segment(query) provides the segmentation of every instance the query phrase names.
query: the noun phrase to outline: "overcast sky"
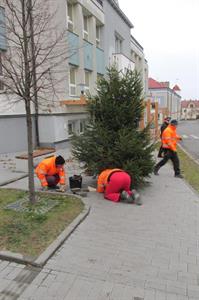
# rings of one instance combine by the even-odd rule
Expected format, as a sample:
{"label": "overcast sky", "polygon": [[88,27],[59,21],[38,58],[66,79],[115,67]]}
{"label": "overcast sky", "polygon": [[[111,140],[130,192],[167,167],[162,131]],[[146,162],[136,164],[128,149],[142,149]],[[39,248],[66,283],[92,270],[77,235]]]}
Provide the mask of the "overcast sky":
{"label": "overcast sky", "polygon": [[147,59],[149,67],[149,76],[158,81],[169,81],[172,87],[177,83],[181,89],[181,93],[182,99],[199,99],[199,16],[199,0],[169,0],[165,1],[155,0],[119,0],[119,4],[121,9],[134,25],[131,33],[144,48],[145,58]]}

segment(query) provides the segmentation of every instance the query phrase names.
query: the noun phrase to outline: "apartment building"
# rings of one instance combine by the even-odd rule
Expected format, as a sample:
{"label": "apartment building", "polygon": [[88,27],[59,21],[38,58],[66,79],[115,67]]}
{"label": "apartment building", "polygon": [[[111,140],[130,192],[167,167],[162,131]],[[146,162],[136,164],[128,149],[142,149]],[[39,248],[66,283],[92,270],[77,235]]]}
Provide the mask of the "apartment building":
{"label": "apartment building", "polygon": [[149,90],[149,97],[151,98],[152,102],[153,103],[157,102],[158,103],[159,115],[159,122],[161,123],[164,116],[169,116],[173,119],[175,119],[179,120],[180,118],[180,102],[181,98],[180,93],[180,88],[176,85],[172,88],[170,87],[170,83],[168,82],[159,82],[152,78],[149,78],[148,84]]}
{"label": "apartment building", "polygon": [[[147,95],[148,83],[148,67],[144,55],[142,46],[135,40],[131,34],[132,24],[125,14],[120,9],[118,1],[110,0],[58,0],[53,2],[51,9],[56,11],[56,19],[59,25],[58,28],[60,32],[66,29],[66,34],[65,38],[68,52],[68,58],[61,66],[60,73],[66,72],[64,78],[56,92],[57,98],[53,100],[56,105],[49,106],[46,110],[39,110],[39,137],[41,146],[52,146],[58,148],[66,147],[70,138],[73,133],[81,134],[87,121],[87,117],[85,97],[87,93],[96,94],[96,82],[98,77],[105,76],[107,67],[116,62],[119,70],[136,69],[141,72],[143,78],[144,94]],[[10,106],[6,104],[6,97],[3,92],[3,86],[0,96],[0,138],[4,140],[4,144],[0,148],[0,153],[20,151],[27,149],[27,145],[25,111],[23,102]],[[5,52],[7,45],[0,33],[0,49]],[[2,17],[3,19],[6,9],[0,1],[0,21]],[[33,123],[33,138],[35,135],[34,122]],[[32,110],[34,120],[34,106]],[[1,31],[6,28],[0,28]],[[57,74],[59,77],[59,68]]]}
{"label": "apartment building", "polygon": [[140,74],[142,79],[143,91],[143,98],[146,99],[148,94],[148,63],[146,59],[145,60],[144,50],[143,48],[137,40],[132,36],[131,37],[131,56],[132,60],[135,64],[135,68]]}

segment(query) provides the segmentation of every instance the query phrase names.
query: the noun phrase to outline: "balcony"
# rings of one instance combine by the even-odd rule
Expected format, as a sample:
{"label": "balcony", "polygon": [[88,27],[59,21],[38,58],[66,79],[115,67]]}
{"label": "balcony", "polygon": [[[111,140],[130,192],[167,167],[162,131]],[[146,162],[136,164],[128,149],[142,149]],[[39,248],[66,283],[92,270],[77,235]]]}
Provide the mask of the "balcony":
{"label": "balcony", "polygon": [[83,48],[84,52],[84,68],[88,70],[93,71],[93,45],[89,42],[85,40],[84,41],[84,50]]}
{"label": "balcony", "polygon": [[104,51],[102,49],[98,48],[96,48],[96,63],[97,73],[103,75],[105,72],[105,65],[104,60],[105,62],[104,55]]}
{"label": "balcony", "polygon": [[69,63],[78,66],[79,64],[79,36],[72,32],[68,31],[68,42],[69,46],[68,53],[69,59]]}
{"label": "balcony", "polygon": [[112,56],[112,63],[117,65],[116,66],[118,70],[119,71],[126,72],[128,70],[132,70],[132,72],[135,68],[135,63],[124,55],[120,53],[114,53]]}

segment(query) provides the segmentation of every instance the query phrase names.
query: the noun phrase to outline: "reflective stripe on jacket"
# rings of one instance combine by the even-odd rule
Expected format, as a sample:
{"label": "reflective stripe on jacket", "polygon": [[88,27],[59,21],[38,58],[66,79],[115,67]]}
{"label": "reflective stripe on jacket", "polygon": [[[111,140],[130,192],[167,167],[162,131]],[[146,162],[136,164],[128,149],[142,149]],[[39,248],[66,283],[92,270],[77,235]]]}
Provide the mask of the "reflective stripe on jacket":
{"label": "reflective stripe on jacket", "polygon": [[176,133],[176,127],[171,125],[167,125],[169,126],[163,131],[162,138],[162,147],[167,149],[171,149],[172,151],[176,151],[177,146],[177,142],[182,138]]}
{"label": "reflective stripe on jacket", "polygon": [[123,171],[120,169],[114,168],[116,169],[107,169],[101,172],[98,178],[97,185],[97,192],[102,193],[105,191],[105,188],[107,184],[111,174],[118,171]]}
{"label": "reflective stripe on jacket", "polygon": [[57,168],[55,164],[55,160],[56,158],[55,156],[43,160],[43,161],[39,163],[35,170],[35,172],[40,180],[42,186],[47,186],[48,184],[46,179],[46,175],[49,175],[47,176],[58,174],[60,178],[60,184],[65,184],[65,172],[64,167],[60,168]]}

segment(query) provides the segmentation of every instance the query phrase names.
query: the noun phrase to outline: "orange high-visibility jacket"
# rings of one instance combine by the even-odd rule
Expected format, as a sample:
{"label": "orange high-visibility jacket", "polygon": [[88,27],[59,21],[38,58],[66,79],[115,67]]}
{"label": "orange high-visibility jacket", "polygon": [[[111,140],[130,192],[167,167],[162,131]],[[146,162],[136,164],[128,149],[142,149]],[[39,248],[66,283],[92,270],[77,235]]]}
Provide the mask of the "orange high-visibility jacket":
{"label": "orange high-visibility jacket", "polygon": [[39,163],[35,170],[35,172],[40,180],[42,186],[47,186],[48,184],[46,179],[46,175],[53,175],[58,174],[60,178],[60,184],[65,184],[65,172],[64,167],[60,168],[57,168],[55,164],[55,160],[56,158],[55,156],[53,157],[47,158],[43,160],[43,161]]}
{"label": "orange high-visibility jacket", "polygon": [[169,126],[163,131],[162,138],[162,147],[167,149],[171,149],[171,150],[176,152],[177,144],[177,143],[181,138],[176,132],[176,127],[171,125],[167,125]]}
{"label": "orange high-visibility jacket", "polygon": [[116,169],[107,169],[101,172],[98,178],[97,185],[97,192],[102,193],[105,191],[106,186],[108,182],[108,180],[111,174],[117,171],[123,171],[120,169],[114,168]]}

